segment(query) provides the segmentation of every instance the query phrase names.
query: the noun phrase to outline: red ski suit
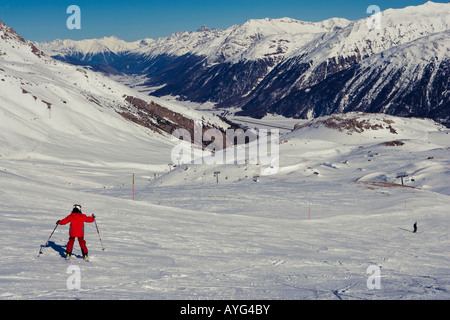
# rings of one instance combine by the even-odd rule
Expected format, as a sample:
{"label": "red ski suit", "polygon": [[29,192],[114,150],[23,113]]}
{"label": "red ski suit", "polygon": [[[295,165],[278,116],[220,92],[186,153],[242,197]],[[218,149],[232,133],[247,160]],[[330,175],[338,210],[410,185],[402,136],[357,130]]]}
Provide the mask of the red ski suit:
{"label": "red ski suit", "polygon": [[88,254],[88,250],[86,246],[86,242],[84,239],[84,222],[90,223],[94,222],[95,218],[91,216],[87,216],[82,213],[72,213],[62,220],[58,221],[60,225],[64,225],[70,222],[70,226],[69,235],[70,237],[66,247],[66,253],[72,253],[73,245],[76,237],[77,238],[82,251],[83,255]]}
{"label": "red ski suit", "polygon": [[61,225],[65,225],[70,222],[71,223],[69,233],[70,237],[83,237],[84,235],[84,222],[90,223],[94,222],[94,217],[90,216],[86,216],[85,214],[81,213],[72,213],[65,218],[59,221],[60,226]]}

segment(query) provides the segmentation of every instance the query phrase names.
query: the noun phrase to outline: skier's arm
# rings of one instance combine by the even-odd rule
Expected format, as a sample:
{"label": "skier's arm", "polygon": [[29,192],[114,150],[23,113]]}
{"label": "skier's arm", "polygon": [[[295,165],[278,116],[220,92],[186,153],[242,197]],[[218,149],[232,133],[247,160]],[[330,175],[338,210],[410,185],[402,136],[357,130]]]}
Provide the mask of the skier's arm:
{"label": "skier's arm", "polygon": [[64,225],[70,222],[71,220],[71,215],[67,216],[67,217],[63,219],[58,221],[58,224],[63,225]]}
{"label": "skier's arm", "polygon": [[85,222],[90,223],[94,222],[95,218],[95,216],[93,215],[91,216],[85,216]]}

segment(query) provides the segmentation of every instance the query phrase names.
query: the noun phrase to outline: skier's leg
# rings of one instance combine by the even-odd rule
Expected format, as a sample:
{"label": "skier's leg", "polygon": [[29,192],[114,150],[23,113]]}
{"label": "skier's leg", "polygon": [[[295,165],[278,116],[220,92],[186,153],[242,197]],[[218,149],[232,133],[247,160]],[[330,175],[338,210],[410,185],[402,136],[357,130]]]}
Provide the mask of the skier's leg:
{"label": "skier's leg", "polygon": [[71,254],[72,252],[75,239],[74,237],[69,237],[68,244],[67,242],[66,249],[66,253],[67,253]]}
{"label": "skier's leg", "polygon": [[78,241],[82,252],[83,256],[88,254],[88,250],[86,244],[86,240],[85,242],[84,237],[78,237]]}

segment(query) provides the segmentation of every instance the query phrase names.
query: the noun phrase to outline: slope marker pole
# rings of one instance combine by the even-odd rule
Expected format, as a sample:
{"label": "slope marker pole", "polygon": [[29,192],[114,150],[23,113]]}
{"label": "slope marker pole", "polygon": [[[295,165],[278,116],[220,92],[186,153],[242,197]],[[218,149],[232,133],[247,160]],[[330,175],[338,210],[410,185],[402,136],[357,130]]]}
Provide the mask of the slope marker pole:
{"label": "slope marker pole", "polygon": [[308,211],[309,215],[308,213],[308,219],[310,219],[311,209],[311,202],[308,202]]}

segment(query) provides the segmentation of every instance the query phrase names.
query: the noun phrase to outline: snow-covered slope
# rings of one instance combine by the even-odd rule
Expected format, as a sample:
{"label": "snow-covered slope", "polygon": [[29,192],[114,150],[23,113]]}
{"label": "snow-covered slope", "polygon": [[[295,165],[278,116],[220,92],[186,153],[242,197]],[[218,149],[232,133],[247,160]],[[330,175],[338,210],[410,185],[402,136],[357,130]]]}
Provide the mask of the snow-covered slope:
{"label": "snow-covered slope", "polygon": [[[448,257],[449,229],[449,131],[429,120],[360,114],[337,115],[304,123],[279,141],[279,167],[269,175],[261,175],[262,164],[169,165],[174,144],[167,136],[126,120],[116,112],[126,110],[136,117],[143,111],[139,106],[154,107],[153,100],[96,73],[52,60],[25,42],[9,28],[0,22],[0,222],[0,299],[190,299],[449,299],[450,285]],[[69,213],[74,203],[81,203],[85,214],[95,213],[105,252],[101,248],[95,225],[85,224],[85,234],[91,262],[82,261],[77,244],[71,261],[62,259],[68,236],[68,226],[58,226],[41,256],[37,257],[41,245],[45,244],[57,221]],[[188,118],[200,120],[199,113],[155,98],[156,104],[184,112]],[[409,173],[402,188],[397,176],[400,172]],[[181,311],[171,307],[164,314],[178,316]],[[420,232],[412,234],[412,225],[416,220]],[[379,269],[379,276],[368,270]],[[214,171],[220,171],[217,183]],[[380,287],[370,287],[378,281]]]}
{"label": "snow-covered slope", "polygon": [[[448,299],[450,288],[448,257],[450,191],[447,177],[450,166],[448,130],[428,120],[399,118],[382,115],[347,114],[321,118],[298,126],[296,130],[281,138],[279,173],[259,177],[256,183],[252,177],[261,172],[259,165],[183,165],[169,171],[154,165],[164,161],[164,146],[152,143],[150,152],[147,141],[133,139],[115,140],[114,155],[102,148],[94,161],[72,160],[96,151],[91,146],[83,150],[75,143],[56,161],[39,158],[0,157],[0,218],[4,227],[1,234],[0,295],[2,299],[318,299]],[[62,259],[69,229],[59,225],[41,257],[37,257],[40,245],[45,243],[56,222],[67,214],[72,204],[81,202],[85,213],[95,213],[105,251],[101,250],[95,227],[87,223],[85,230],[91,263],[83,262],[76,245],[72,261]],[[131,172],[136,173],[136,196],[132,202]],[[404,171],[409,174],[402,188],[396,174]],[[80,288],[74,286],[73,269],[79,270]],[[412,234],[412,223],[418,222],[419,233]],[[380,277],[374,275],[370,268],[378,268]],[[367,287],[378,280],[379,288]],[[386,144],[392,141],[400,141],[405,144]],[[214,171],[221,172],[217,183]],[[53,145],[47,152],[56,152]],[[105,141],[94,146],[106,146]]]}
{"label": "snow-covered slope", "polygon": [[[155,186],[208,183],[215,181],[214,171],[221,171],[221,183],[229,184],[247,180],[251,181],[256,176],[260,176],[260,180],[274,180],[294,181],[299,178],[308,179],[315,173],[319,173],[318,180],[323,175],[325,180],[348,183],[377,176],[384,177],[385,182],[399,184],[400,180],[395,176],[399,172],[407,171],[411,172],[420,171],[417,167],[431,165],[437,170],[430,176],[416,180],[412,173],[410,179],[415,179],[409,185],[443,193],[450,196],[450,189],[441,179],[450,173],[446,155],[449,151],[450,145],[449,129],[428,119],[402,118],[381,114],[347,113],[320,117],[297,125],[292,132],[282,135],[279,139],[280,156],[278,166],[272,171],[273,163],[258,161],[258,163],[248,164],[251,160],[246,152],[247,162],[243,161],[239,164],[235,158],[230,162],[221,164],[216,161],[217,165],[200,167],[196,166],[195,162],[207,162],[208,159],[201,161],[197,160],[167,174],[156,181]],[[432,157],[436,151],[440,155],[438,161],[427,160],[428,156]],[[412,152],[420,155],[408,156]],[[274,172],[278,173],[273,177]]]}

